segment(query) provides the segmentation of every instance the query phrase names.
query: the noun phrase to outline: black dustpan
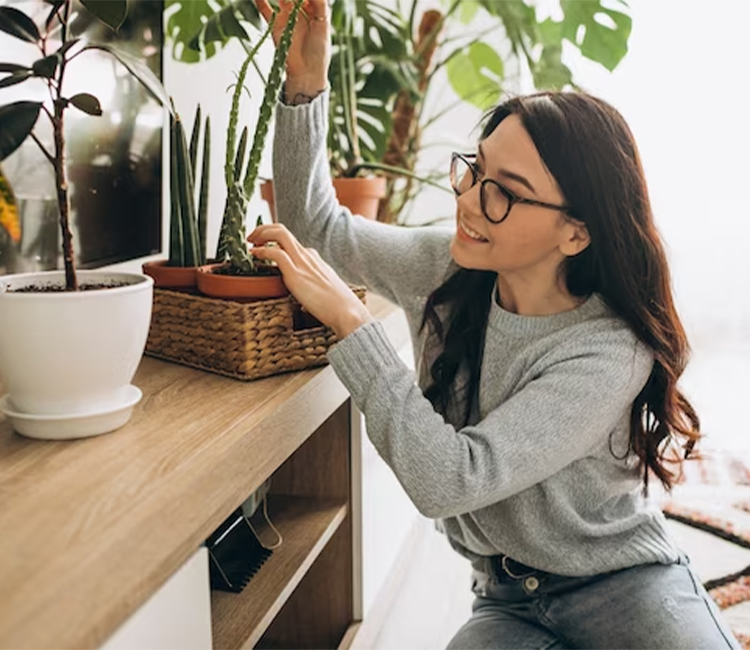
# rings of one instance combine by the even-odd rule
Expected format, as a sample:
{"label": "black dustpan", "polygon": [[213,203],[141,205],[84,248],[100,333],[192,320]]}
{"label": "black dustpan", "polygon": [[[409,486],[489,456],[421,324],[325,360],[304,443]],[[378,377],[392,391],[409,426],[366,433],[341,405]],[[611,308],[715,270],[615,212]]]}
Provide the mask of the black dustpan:
{"label": "black dustpan", "polygon": [[206,541],[210,559],[210,581],[212,589],[240,593],[272,553],[272,550],[264,547],[256,537],[240,506],[231,514]]}

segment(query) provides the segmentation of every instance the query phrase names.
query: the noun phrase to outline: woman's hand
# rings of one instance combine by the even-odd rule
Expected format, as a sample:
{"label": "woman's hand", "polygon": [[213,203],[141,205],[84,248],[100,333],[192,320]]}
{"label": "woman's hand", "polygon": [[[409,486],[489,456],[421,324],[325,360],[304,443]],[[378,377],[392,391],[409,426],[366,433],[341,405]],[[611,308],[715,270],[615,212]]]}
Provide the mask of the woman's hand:
{"label": "woman's hand", "polygon": [[[297,103],[294,98],[301,95],[311,98],[327,87],[327,76],[331,55],[328,9],[326,0],[304,0],[293,33],[290,49],[287,56],[285,93],[287,103]],[[271,33],[277,46],[296,0],[279,0],[280,8]],[[273,9],[267,0],[257,0],[257,7],[265,21],[269,23],[273,15]]]}
{"label": "woman's hand", "polygon": [[[255,257],[276,262],[283,276],[284,282],[291,293],[315,318],[332,329],[340,340],[360,326],[372,320],[372,316],[365,306],[343,280],[326,264],[315,250],[304,248],[283,224],[269,224],[257,227],[246,239],[254,245],[250,252]],[[266,242],[276,242],[279,246],[265,247]]]}

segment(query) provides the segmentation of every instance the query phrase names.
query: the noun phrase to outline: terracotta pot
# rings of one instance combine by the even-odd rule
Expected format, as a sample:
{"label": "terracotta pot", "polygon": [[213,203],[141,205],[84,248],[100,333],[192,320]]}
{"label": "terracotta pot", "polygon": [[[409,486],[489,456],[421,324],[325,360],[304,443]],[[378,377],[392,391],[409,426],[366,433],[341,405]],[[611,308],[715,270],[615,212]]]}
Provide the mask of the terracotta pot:
{"label": "terracotta pot", "polygon": [[[333,179],[333,184],[339,202],[354,214],[361,215],[374,221],[377,217],[380,199],[386,196],[386,179],[382,177],[368,177],[366,178],[341,178]],[[276,221],[273,192],[273,182],[269,180],[260,184],[260,192],[262,199],[268,203],[273,221]]]}
{"label": "terracotta pot", "polygon": [[196,275],[197,267],[185,267],[167,266],[167,260],[160,260],[158,261],[147,262],[142,265],[143,273],[153,278],[155,287],[184,290],[195,289],[197,285],[197,279]]}
{"label": "terracotta pot", "polygon": [[256,276],[246,276],[228,275],[212,272],[223,264],[209,264],[197,268],[197,285],[200,292],[211,297],[249,301],[285,297],[289,292],[280,274]]}

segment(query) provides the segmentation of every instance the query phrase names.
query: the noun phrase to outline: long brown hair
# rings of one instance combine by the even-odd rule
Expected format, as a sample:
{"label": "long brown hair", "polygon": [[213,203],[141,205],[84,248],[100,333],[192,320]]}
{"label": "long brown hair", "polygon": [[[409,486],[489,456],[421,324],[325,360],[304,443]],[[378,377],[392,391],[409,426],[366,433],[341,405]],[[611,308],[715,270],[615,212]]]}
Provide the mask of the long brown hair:
{"label": "long brown hair", "polygon": [[[480,139],[487,138],[507,115],[518,115],[571,208],[571,215],[586,224],[592,242],[583,252],[567,259],[562,268],[569,293],[580,298],[598,292],[608,305],[654,353],[655,361],[649,379],[632,405],[628,453],[638,454],[645,492],[652,471],[668,491],[678,477],[682,458],[676,453],[678,438],[685,442],[685,459],[701,436],[697,413],[676,385],[689,359],[689,345],[673,299],[669,269],[662,242],[654,223],[643,169],[633,135],[621,115],[609,104],[584,92],[542,92],[510,99],[494,108],[487,116]],[[480,370],[490,300],[477,300],[478,294],[487,298],[497,278],[495,272],[460,269],[428,298],[421,327],[429,323],[443,346],[430,369],[432,383],[424,393],[442,414],[456,398],[451,388],[461,367],[468,371],[467,389],[462,399],[464,424],[468,422],[478,395]],[[445,322],[437,315],[436,306],[447,306]],[[667,465],[678,465],[678,472],[673,472]]]}

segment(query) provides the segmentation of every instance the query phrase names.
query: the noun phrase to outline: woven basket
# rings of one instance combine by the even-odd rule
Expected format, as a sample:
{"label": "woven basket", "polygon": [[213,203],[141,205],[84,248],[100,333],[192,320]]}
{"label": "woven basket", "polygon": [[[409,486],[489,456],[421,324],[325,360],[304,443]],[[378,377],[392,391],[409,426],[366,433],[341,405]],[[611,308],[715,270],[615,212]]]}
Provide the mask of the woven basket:
{"label": "woven basket", "polygon": [[[250,380],[327,364],[326,352],[337,339],[333,331],[317,322],[301,309],[299,303],[292,297],[245,303],[155,288],[151,324],[145,352],[151,356],[243,380]],[[353,287],[354,293],[365,303],[365,288]]]}

